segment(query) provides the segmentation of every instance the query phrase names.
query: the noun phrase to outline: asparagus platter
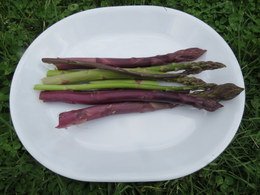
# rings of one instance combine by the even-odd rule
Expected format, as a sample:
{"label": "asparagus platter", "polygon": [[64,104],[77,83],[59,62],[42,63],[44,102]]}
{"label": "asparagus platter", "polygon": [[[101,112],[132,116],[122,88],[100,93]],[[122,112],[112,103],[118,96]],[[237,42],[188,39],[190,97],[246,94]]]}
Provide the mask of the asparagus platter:
{"label": "asparagus platter", "polygon": [[[64,128],[68,126],[111,115],[124,113],[141,112],[145,112],[173,108],[180,104],[186,104],[209,111],[215,111],[223,106],[218,101],[229,100],[234,98],[244,90],[232,83],[226,83],[219,85],[212,83],[208,83],[196,77],[189,77],[190,74],[197,74],[203,71],[223,68],[226,66],[219,62],[206,61],[188,62],[196,59],[207,51],[199,48],[189,48],[164,55],[141,58],[43,58],[42,62],[55,64],[58,70],[49,70],[46,77],[42,79],[43,83],[34,86],[34,90],[43,90],[40,94],[40,99],[46,102],[59,102],[89,104],[97,104],[93,106],[61,113],[59,117],[59,124],[56,128]],[[179,83],[185,85],[179,86],[161,84],[160,81],[166,81],[169,83]],[[181,73],[165,73],[171,71],[181,71]]]}
{"label": "asparagus platter", "polygon": [[11,117],[17,134],[24,146],[34,158],[47,168],[61,175],[74,179],[86,181],[154,181],[178,178],[195,172],[214,160],[226,148],[233,138],[239,126],[243,113],[245,97],[244,82],[240,67],[233,52],[223,38],[210,27],[195,17],[173,9],[151,6],[129,6],[94,9],[75,14],[58,22],[46,30],[31,44],[22,57],[18,65],[13,78],[10,95]]}

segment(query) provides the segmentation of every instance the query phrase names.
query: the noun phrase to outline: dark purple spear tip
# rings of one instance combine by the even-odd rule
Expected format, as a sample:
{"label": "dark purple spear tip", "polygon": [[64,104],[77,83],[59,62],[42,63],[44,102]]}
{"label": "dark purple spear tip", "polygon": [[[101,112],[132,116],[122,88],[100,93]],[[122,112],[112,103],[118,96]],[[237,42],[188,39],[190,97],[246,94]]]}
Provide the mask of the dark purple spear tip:
{"label": "dark purple spear tip", "polygon": [[194,93],[193,96],[206,98],[207,99],[212,99],[220,101],[223,100],[230,100],[234,98],[240,94],[244,89],[235,85],[236,84],[230,83],[226,83],[224,84],[218,85],[207,91],[197,92]]}
{"label": "dark purple spear tip", "polygon": [[207,50],[206,50],[199,48],[189,48],[187,49],[179,50],[176,52],[175,53],[175,60],[174,60],[175,62],[190,61],[194,60],[204,54]]}

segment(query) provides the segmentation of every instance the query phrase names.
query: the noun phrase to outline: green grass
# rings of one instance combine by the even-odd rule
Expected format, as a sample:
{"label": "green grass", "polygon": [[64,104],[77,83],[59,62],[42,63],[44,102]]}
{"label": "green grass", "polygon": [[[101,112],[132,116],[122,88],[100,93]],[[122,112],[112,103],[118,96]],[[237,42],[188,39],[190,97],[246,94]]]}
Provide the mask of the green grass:
{"label": "green grass", "polygon": [[[190,0],[107,0],[100,1],[76,0],[0,0],[0,84],[1,88],[0,95],[0,194],[40,194],[44,193],[63,194],[180,194],[256,194],[259,189],[260,163],[259,159],[260,131],[260,94],[259,89],[260,74],[259,53],[260,13],[257,9],[256,0],[250,0],[240,1],[236,0],[217,1],[213,3],[209,0],[200,1]],[[12,76],[18,62],[23,53],[35,38],[50,25],[67,16],[82,10],[86,10],[98,6],[131,5],[134,4],[147,4],[171,7],[187,12],[203,20],[215,29],[229,44],[233,50],[241,66],[246,84],[246,105],[243,119],[238,132],[229,147],[213,162],[198,172],[180,179],[162,182],[144,183],[92,183],[75,181],[58,175],[45,168],[34,160],[23,147],[15,134],[11,121],[9,111],[9,93]]]}

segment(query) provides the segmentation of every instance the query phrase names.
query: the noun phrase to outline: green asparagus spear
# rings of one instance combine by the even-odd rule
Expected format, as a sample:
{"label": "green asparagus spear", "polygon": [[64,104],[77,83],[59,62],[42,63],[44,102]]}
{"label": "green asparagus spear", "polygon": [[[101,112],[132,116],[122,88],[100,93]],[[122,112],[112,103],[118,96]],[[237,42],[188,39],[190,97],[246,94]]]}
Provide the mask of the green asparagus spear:
{"label": "green asparagus spear", "polygon": [[[60,71],[54,70],[54,72],[49,73],[49,75],[54,73],[56,76],[46,77],[42,79],[43,84],[67,84],[78,83],[88,81],[98,80],[113,79],[137,79],[141,77],[123,73],[111,71],[112,70],[92,69],[87,70],[73,71],[66,72],[68,71]],[[189,63],[171,64],[159,66],[141,68],[123,69],[131,71],[148,74],[160,74],[164,75],[165,72],[182,70],[189,74],[194,73],[198,73],[204,70],[208,70],[221,68],[226,66],[222,64],[217,62],[205,61],[207,62],[195,62]],[[172,78],[167,78],[169,77],[163,78],[162,76],[161,80],[166,80],[174,82],[183,83],[190,83],[191,79],[186,77],[184,78],[180,77]],[[199,79],[192,78],[192,82],[197,84],[199,82],[203,82]]]}
{"label": "green asparagus spear", "polygon": [[145,89],[150,90],[148,89],[167,91],[180,91],[193,90],[204,89],[208,87],[203,85],[191,86],[172,86],[164,85],[157,81],[143,80],[106,80],[104,81],[94,81],[90,82],[87,84],[64,85],[52,85],[38,84],[34,86],[35,91],[36,90],[89,90],[110,89]]}

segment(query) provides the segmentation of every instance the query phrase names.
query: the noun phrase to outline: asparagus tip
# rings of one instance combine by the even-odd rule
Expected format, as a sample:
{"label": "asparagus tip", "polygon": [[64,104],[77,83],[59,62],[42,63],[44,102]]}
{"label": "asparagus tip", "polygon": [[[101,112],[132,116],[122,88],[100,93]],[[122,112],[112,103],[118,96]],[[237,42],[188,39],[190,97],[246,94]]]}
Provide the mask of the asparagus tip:
{"label": "asparagus tip", "polygon": [[48,58],[42,58],[42,62],[47,63],[48,62]]}
{"label": "asparagus tip", "polygon": [[244,88],[238,86],[232,83],[227,83],[225,84],[217,86],[220,88],[220,91],[223,91],[223,99],[228,100],[232,99],[240,94],[244,89]]}
{"label": "asparagus tip", "polygon": [[227,83],[219,85],[218,85],[207,91],[199,92],[195,92],[194,95],[197,96],[214,99],[217,100],[230,100],[234,98],[240,94],[244,89],[232,83]]}
{"label": "asparagus tip", "polygon": [[202,49],[202,54],[203,54],[208,51],[206,49]]}

